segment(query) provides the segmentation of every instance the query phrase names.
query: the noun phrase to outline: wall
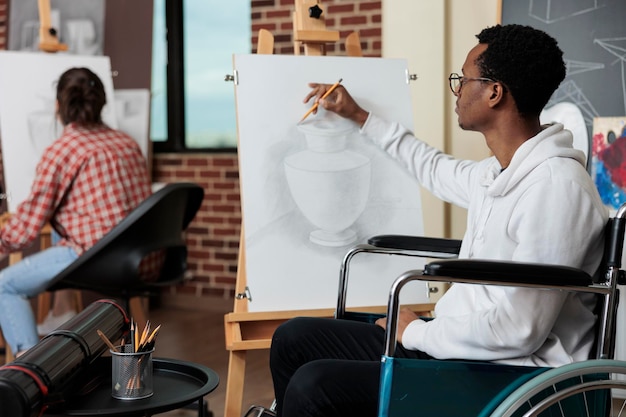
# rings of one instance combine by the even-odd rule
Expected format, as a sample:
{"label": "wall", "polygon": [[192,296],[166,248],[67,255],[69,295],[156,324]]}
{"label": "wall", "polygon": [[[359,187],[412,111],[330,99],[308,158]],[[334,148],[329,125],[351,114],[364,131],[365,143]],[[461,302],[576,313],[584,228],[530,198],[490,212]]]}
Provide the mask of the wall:
{"label": "wall", "polygon": [[153,5],[153,0],[106,0],[104,27],[104,55],[110,56],[114,75],[114,86],[119,89],[132,88],[151,88],[151,72]]}
{"label": "wall", "polygon": [[[236,278],[241,217],[237,155],[233,153],[153,153],[152,173],[154,182],[165,182],[188,181],[200,184],[205,190],[205,199],[198,213],[186,233],[188,248],[188,279],[184,284],[169,288],[163,298],[181,298],[173,295],[187,295],[193,299],[203,300],[205,296],[232,297]],[[113,71],[118,72],[113,81],[116,88],[150,88],[152,39],[153,0],[106,0],[105,39],[105,52],[111,59]]]}
{"label": "wall", "polygon": [[[183,285],[170,289],[170,297],[164,297],[164,302],[191,304],[201,307],[204,296],[232,297],[236,280],[241,224],[241,211],[239,190],[238,161],[236,154],[218,154],[204,153],[200,154],[155,154],[153,173],[156,181],[194,181],[205,187],[206,197],[200,212],[192,224],[188,234],[190,271],[191,280]],[[340,30],[340,42],[327,46],[327,55],[345,55],[343,41],[348,34],[354,31],[359,32],[363,54],[367,56],[380,56],[382,44],[381,34],[382,30],[381,1],[360,0],[348,1],[321,1],[327,17],[326,24],[327,30]],[[271,31],[274,37],[274,54],[293,54],[292,15],[295,0],[251,0],[251,17],[252,29],[251,50],[255,52],[258,31],[262,28]],[[175,298],[174,294],[184,296]]]}
{"label": "wall", "polygon": [[[454,115],[454,100],[447,86],[447,74],[459,70],[467,52],[475,43],[474,35],[483,27],[497,22],[497,0],[446,0],[442,1],[422,0],[346,1],[322,0],[328,17],[327,29],[340,31],[341,39],[354,30],[359,31],[364,55],[408,58],[410,71],[421,77],[411,85],[417,135],[426,139],[435,146],[461,157],[481,159],[488,153],[482,140],[458,129]],[[187,305],[192,298],[199,307],[206,296],[232,297],[236,277],[241,217],[237,155],[228,153],[191,153],[187,154],[156,154],[153,161],[153,177],[155,181],[191,181],[199,183],[205,188],[206,198],[187,235],[189,246],[189,282],[169,290],[174,294],[184,294]],[[145,10],[152,0],[107,0],[107,52],[112,58],[113,68],[120,72],[120,77],[115,81],[118,88],[145,87],[150,76],[145,67],[145,54],[151,47],[147,45],[145,23],[137,24],[135,17],[151,18],[152,13]],[[256,34],[261,27],[273,32],[275,39],[275,53],[293,54],[291,13],[294,8],[294,0],[251,0],[252,33],[251,48],[256,44]],[[425,232],[430,235],[460,237],[465,224],[464,211],[451,209],[424,192]],[[134,48],[143,48],[142,52],[133,55],[143,57],[138,65],[143,75],[138,77],[132,73],[133,52],[117,58],[118,48],[111,45],[124,45],[113,31],[113,20],[140,31],[141,42],[133,42]],[[8,0],[0,0],[0,50],[5,48],[7,6]],[[329,55],[343,55],[343,46],[342,42],[329,47]],[[133,7],[134,13],[123,12]]]}
{"label": "wall", "polygon": [[[449,32],[448,65],[446,76],[451,72],[459,73],[469,50],[477,44],[476,35],[485,27],[494,25],[499,21],[498,0],[477,0],[470,2],[459,0],[449,0],[447,3],[449,7],[449,13],[447,14],[446,27],[455,29]],[[448,134],[449,144],[448,152],[460,158],[479,160],[490,155],[483,136],[479,133],[464,131],[458,128],[457,119],[454,109],[455,104],[454,97],[450,92],[448,104],[445,108],[447,115],[446,125]],[[450,237],[462,238],[466,228],[466,210],[451,205],[449,222],[450,226]]]}
{"label": "wall", "polygon": [[[170,303],[190,303],[200,306],[196,301],[204,295],[226,297],[232,297],[236,280],[241,218],[237,154],[156,154],[154,162],[154,176],[157,181],[189,180],[203,184],[207,196],[199,214],[192,224],[188,237],[190,249],[190,272],[193,279],[184,285],[171,289],[170,294],[182,294],[184,297],[167,297],[164,301]],[[326,24],[327,30],[340,30],[340,42],[327,46],[327,55],[345,55],[343,41],[348,34],[355,30],[359,32],[363,54],[367,56],[380,56],[382,44],[381,34],[382,30],[381,1],[322,1],[327,17]],[[274,54],[293,54],[292,15],[295,0],[251,0],[252,39],[250,48],[254,53],[259,29],[263,28],[271,31],[274,37]]]}
{"label": "wall", "polygon": [[[197,154],[155,154],[152,161],[153,180],[157,182],[189,181],[201,184],[205,188],[206,198],[197,216],[192,223],[187,233],[189,252],[189,280],[185,284],[170,289],[171,293],[191,294],[199,300],[206,296],[232,297],[237,267],[237,257],[241,218],[239,202],[239,186],[236,154]],[[151,60],[152,0],[106,0],[105,45],[105,54],[111,58],[111,65],[115,75],[113,79],[116,88],[150,88]],[[6,49],[9,0],[0,0],[0,49]],[[0,173],[2,168],[0,159]]]}
{"label": "wall", "polygon": [[[0,0],[0,50],[5,50],[7,46],[7,37],[8,29],[7,31],[8,15],[8,6],[7,4],[8,0]],[[0,212],[6,211],[6,205],[5,201],[0,201]],[[2,158],[0,158],[0,172],[3,172]],[[4,189],[4,184],[2,180],[2,189]]]}
{"label": "wall", "polygon": [[6,4],[7,0],[0,0],[0,49],[5,49],[7,44],[7,30],[8,8]]}
{"label": "wall", "polygon": [[[383,57],[402,57],[408,59],[410,70],[420,78],[411,84],[416,136],[436,147],[459,158],[478,160],[488,156],[489,152],[481,135],[459,129],[455,112],[455,96],[450,92],[447,77],[452,72],[459,73],[468,51],[477,43],[475,36],[483,28],[498,23],[498,0],[447,0],[443,1],[415,0],[384,0],[383,5]],[[461,238],[465,232],[466,210],[443,203],[428,192],[422,191],[423,200],[425,233],[430,236]]]}
{"label": "wall", "polygon": [[[431,145],[439,149],[446,150],[445,112],[443,110],[447,103],[448,93],[445,89],[446,59],[445,2],[392,0],[386,0],[383,4],[383,55],[388,58],[402,58],[407,59],[410,72],[417,75],[418,79],[410,84],[416,136],[426,141]],[[447,205],[427,191],[422,190],[422,203],[424,215],[424,231],[427,236],[445,237],[449,234],[446,229]],[[423,24],[423,19],[438,24]]]}
{"label": "wall", "polygon": [[[155,154],[153,172],[154,179],[159,182],[190,181],[200,184],[205,190],[204,201],[196,217],[191,224],[187,233],[189,272],[189,282],[169,289],[170,297],[164,296],[164,301],[173,303],[180,301],[186,304],[201,301],[195,305],[201,306],[204,296],[232,297],[236,280],[239,240],[241,229],[241,211],[239,189],[238,163],[236,154],[209,154],[202,153],[178,154]],[[189,297],[171,297],[176,294],[191,296]]]}

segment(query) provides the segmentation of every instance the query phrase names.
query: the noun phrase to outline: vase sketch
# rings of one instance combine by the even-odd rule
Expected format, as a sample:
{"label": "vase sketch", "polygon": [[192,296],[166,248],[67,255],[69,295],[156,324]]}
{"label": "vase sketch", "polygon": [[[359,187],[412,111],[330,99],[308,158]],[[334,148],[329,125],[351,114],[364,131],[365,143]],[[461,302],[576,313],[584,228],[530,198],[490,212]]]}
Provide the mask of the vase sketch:
{"label": "vase sketch", "polygon": [[353,125],[326,118],[317,119],[310,122],[301,124],[297,128],[305,135],[307,149],[288,156],[284,159],[284,167],[289,188],[292,196],[303,215],[317,228],[309,234],[310,241],[323,246],[344,246],[355,241],[357,236],[355,231],[351,228],[365,209],[369,197],[371,174],[371,166],[369,158],[347,148],[348,135],[355,129]]}

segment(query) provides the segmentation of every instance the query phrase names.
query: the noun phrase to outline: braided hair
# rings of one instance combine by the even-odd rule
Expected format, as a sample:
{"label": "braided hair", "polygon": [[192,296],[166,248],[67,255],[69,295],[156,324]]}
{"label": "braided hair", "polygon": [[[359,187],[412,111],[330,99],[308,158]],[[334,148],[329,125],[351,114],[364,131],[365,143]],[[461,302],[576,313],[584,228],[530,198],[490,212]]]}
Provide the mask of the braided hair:
{"label": "braided hair", "polygon": [[481,44],[488,44],[487,48],[477,59],[476,63],[481,72],[481,76],[502,82],[514,98],[519,113],[525,115],[539,115],[553,93],[558,87],[566,75],[566,71],[562,51],[554,38],[542,31],[531,27],[514,24],[508,25],[498,25],[484,29],[476,36]]}
{"label": "braided hair", "polygon": [[106,102],[106,96],[103,84],[97,75],[87,68],[71,68],[63,73],[58,81],[56,97],[58,102],[58,109],[57,113],[62,124],[65,125],[72,123],[85,127],[92,127],[103,124],[101,116],[101,112]]}

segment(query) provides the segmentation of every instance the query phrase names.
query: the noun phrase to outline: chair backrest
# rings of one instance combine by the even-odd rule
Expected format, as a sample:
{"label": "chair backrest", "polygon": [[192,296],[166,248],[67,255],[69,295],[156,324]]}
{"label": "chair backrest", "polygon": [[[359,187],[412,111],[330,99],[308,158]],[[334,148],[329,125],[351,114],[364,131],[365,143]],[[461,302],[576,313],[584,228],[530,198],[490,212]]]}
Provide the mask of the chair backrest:
{"label": "chair backrest", "polygon": [[603,259],[598,272],[593,280],[599,285],[608,287],[610,291],[600,295],[601,299],[598,307],[598,319],[595,358],[600,359],[613,358],[615,350],[616,326],[618,311],[619,292],[618,285],[625,285],[625,273],[622,268],[622,258],[626,225],[626,204],[623,204],[609,221],[605,230],[605,245]]}
{"label": "chair backrest", "polygon": [[[199,208],[204,196],[203,188],[194,183],[172,183],[165,186],[151,195],[91,248],[55,277],[48,289],[74,288],[91,290],[111,295],[139,294],[149,286],[170,284],[182,279],[186,268],[186,244],[183,234]],[[159,266],[158,271],[146,281],[145,259],[151,259]]]}

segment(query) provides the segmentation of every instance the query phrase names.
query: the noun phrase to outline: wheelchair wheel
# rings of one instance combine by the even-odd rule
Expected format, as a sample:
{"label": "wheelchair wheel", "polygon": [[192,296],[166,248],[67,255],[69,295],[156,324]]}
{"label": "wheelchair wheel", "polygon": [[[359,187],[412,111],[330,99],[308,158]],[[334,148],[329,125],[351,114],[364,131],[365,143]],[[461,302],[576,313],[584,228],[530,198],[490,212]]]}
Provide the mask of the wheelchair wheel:
{"label": "wheelchair wheel", "polygon": [[549,370],[528,381],[514,391],[492,412],[491,417],[558,417],[611,417],[626,416],[626,362],[614,360],[591,360],[571,364]]}

